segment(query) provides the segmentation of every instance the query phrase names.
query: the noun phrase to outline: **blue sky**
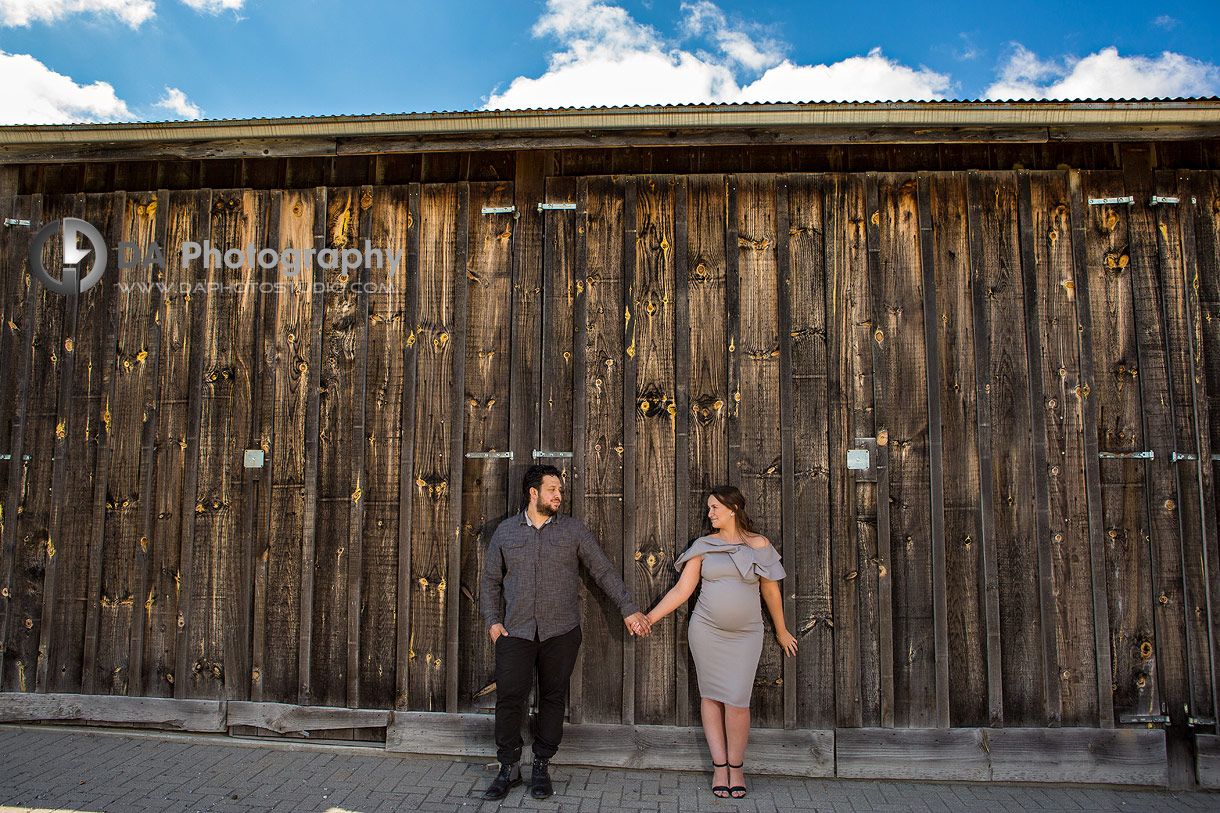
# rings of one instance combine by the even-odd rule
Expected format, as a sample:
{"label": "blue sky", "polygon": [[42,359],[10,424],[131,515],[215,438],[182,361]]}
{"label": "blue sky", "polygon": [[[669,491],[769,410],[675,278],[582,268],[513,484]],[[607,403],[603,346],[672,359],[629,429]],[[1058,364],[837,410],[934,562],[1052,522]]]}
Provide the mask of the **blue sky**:
{"label": "blue sky", "polygon": [[1107,3],[749,3],[718,0],[521,0],[376,3],[348,0],[0,0],[0,124],[245,117],[659,103],[967,98],[1192,96],[1220,94],[1220,3],[1140,4],[1118,0]]}

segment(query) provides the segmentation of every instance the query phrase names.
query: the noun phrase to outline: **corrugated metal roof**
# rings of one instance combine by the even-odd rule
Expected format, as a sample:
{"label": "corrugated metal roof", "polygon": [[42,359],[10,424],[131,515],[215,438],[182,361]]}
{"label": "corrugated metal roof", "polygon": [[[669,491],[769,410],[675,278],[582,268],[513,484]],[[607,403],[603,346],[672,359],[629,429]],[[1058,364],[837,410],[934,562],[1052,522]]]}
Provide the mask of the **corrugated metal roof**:
{"label": "corrugated metal roof", "polygon": [[320,138],[398,136],[426,137],[590,131],[741,128],[762,127],[1066,127],[1115,125],[1132,126],[1220,126],[1220,97],[1199,98],[982,101],[955,100],[872,102],[762,103],[572,107],[541,109],[454,111],[414,113],[51,125],[13,125],[0,127],[0,146],[191,141],[239,138]]}

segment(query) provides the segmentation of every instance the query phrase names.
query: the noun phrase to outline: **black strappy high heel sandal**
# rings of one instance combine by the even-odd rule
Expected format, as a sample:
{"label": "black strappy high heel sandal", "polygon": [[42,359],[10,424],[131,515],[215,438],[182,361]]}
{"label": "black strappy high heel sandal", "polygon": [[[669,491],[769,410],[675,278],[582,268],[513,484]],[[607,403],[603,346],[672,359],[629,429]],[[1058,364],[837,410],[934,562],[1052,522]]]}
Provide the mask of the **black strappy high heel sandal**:
{"label": "black strappy high heel sandal", "polygon": [[[729,787],[730,798],[736,799],[740,799],[745,797],[748,789],[742,785]],[[736,765],[727,765],[731,769],[742,769],[744,765],[744,760],[743,763]]]}
{"label": "black strappy high heel sandal", "polygon": [[[726,785],[712,786],[712,794],[718,798],[731,798],[731,790],[729,786]],[[713,763],[714,768],[724,767],[728,767],[727,759],[725,763]]]}

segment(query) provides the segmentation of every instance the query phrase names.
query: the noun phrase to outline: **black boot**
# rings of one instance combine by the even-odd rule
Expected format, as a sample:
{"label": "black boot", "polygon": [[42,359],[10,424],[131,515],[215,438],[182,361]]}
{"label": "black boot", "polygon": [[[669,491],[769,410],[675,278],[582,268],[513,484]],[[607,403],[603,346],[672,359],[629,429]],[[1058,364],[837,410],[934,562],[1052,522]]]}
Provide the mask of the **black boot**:
{"label": "black boot", "polygon": [[531,796],[536,799],[544,799],[550,797],[553,793],[553,788],[549,772],[549,758],[534,756],[531,776],[530,791]]}
{"label": "black boot", "polygon": [[498,800],[504,798],[510,789],[522,784],[521,772],[519,763],[514,762],[509,764],[501,763],[500,772],[483,794],[483,798],[487,800]]}

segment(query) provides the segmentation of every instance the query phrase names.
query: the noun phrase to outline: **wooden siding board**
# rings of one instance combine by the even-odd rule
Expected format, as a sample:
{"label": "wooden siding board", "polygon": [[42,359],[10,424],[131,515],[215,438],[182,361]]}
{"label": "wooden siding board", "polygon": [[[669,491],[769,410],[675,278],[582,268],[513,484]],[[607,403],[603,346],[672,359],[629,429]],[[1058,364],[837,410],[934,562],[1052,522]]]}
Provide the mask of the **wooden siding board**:
{"label": "wooden siding board", "polygon": [[154,446],[153,520],[149,542],[149,594],[140,600],[146,603],[143,674],[136,676],[142,695],[173,697],[179,608],[180,543],[183,523],[194,521],[194,499],[184,496],[187,461],[187,427],[192,375],[190,365],[191,353],[198,351],[193,341],[203,317],[199,304],[205,299],[194,287],[203,280],[202,263],[197,259],[182,263],[181,244],[185,241],[201,242],[199,227],[209,216],[208,199],[193,191],[161,193],[159,205],[166,209],[166,225],[160,240],[167,262],[161,278],[166,286],[159,313],[158,399]]}
{"label": "wooden siding board", "polygon": [[9,688],[8,629],[20,611],[16,601],[14,576],[18,527],[18,509],[22,502],[27,469],[26,452],[27,419],[32,372],[34,336],[37,330],[37,299],[40,294],[26,259],[30,238],[43,225],[42,195],[8,200],[3,202],[15,216],[31,221],[30,234],[19,233],[5,242],[4,259],[8,270],[4,330],[6,372],[15,383],[0,400],[0,416],[3,420],[5,451],[8,456],[0,521],[0,637],[5,642],[0,648],[0,687]]}
{"label": "wooden siding board", "polygon": [[[406,262],[409,227],[409,192],[407,186],[388,186],[371,189],[366,232],[372,248],[381,250],[387,259],[381,268],[374,263],[369,271],[368,364],[366,375],[363,500],[365,508],[358,627],[359,647],[357,663],[360,708],[393,709],[396,675],[395,650],[398,619],[399,494],[404,487],[399,470],[403,439],[402,409],[405,375],[403,350],[412,326],[407,321],[409,274]],[[394,255],[400,259],[397,268],[391,265]]]}
{"label": "wooden siding board", "polygon": [[[785,624],[793,623],[795,618],[795,589],[799,588],[796,567],[795,525],[796,521],[795,486],[794,390],[792,348],[793,338],[793,320],[791,296],[790,191],[788,178],[782,176],[776,183],[776,286],[778,324],[781,504],[781,535],[779,550],[793,571],[780,587]],[[784,653],[781,666],[783,727],[789,729],[796,728],[796,663]]]}
{"label": "wooden siding board", "polygon": [[[466,340],[464,442],[466,453],[506,452],[509,444],[509,404],[508,399],[512,290],[512,247],[515,222],[512,213],[482,214],[483,207],[498,208],[513,205],[512,183],[496,182],[470,185]],[[494,651],[481,610],[481,580],[486,551],[498,523],[508,515],[508,461],[502,458],[466,458],[464,465],[461,538],[461,592],[459,632],[463,645],[458,693],[460,711],[491,708],[494,703]]]}
{"label": "wooden siding board", "polygon": [[[64,503],[73,509],[65,515],[58,538],[57,554],[66,564],[58,574],[58,602],[47,610],[55,627],[54,639],[42,650],[49,671],[44,690],[54,692],[77,692],[81,691],[87,608],[89,546],[94,519],[94,500],[96,465],[102,427],[103,385],[107,328],[111,321],[117,287],[113,283],[99,285],[81,297],[74,340],[75,361],[70,408],[77,420],[67,440],[66,460],[72,473]],[[112,194],[85,196],[83,217],[106,237],[116,230]],[[21,286],[21,273],[13,273],[11,285]],[[7,450],[10,444],[0,431],[0,448]],[[0,360],[10,359],[9,350],[0,349]],[[0,425],[9,428],[0,405]],[[5,312],[0,321],[6,329],[10,315]],[[23,320],[20,314],[12,314],[16,324]],[[5,492],[0,479],[0,499]]]}
{"label": "wooden siding board", "polygon": [[[602,176],[588,179],[587,263],[585,274],[587,323],[584,333],[585,350],[586,428],[584,442],[584,520],[610,560],[622,571],[625,561],[623,553],[625,439],[623,429],[625,379],[623,283],[623,236],[625,227],[624,180]],[[624,630],[615,608],[586,577],[581,591],[583,651],[597,654],[598,668],[582,669],[582,720],[591,723],[617,723],[622,719],[624,686]]]}
{"label": "wooden siding board", "polygon": [[468,286],[466,280],[469,273],[470,192],[468,183],[462,182],[457,189],[453,259],[454,277],[453,281],[452,328],[450,336],[452,366],[450,404],[449,451],[448,500],[450,537],[447,541],[448,554],[446,566],[447,580],[453,580],[455,589],[446,592],[445,613],[446,639],[445,671],[446,679],[445,706],[449,713],[458,711],[460,629],[461,573],[461,530],[464,463],[464,419],[465,413],[467,305]]}
{"label": "wooden siding board", "polygon": [[933,542],[931,535],[927,366],[921,284],[917,179],[911,175],[899,174],[879,177],[877,230],[880,264],[879,285],[873,296],[874,342],[883,357],[885,428],[888,432],[889,510],[889,545],[882,545],[880,536],[887,528],[879,527],[879,550],[889,547],[887,558],[879,554],[880,564],[889,568],[893,613],[894,724],[899,727],[929,727],[936,724],[935,616],[933,602]]}
{"label": "wooden siding board", "polygon": [[[719,175],[694,175],[687,178],[687,322],[690,332],[687,378],[689,407],[687,473],[688,495],[679,507],[686,512],[686,538],[678,538],[678,545],[686,546],[707,529],[707,498],[712,488],[730,481],[728,459],[729,371],[727,322],[714,315],[726,313],[726,179]],[[688,704],[687,713],[693,717],[699,713],[700,702],[696,676],[689,647],[680,645],[676,658],[686,661]]]}
{"label": "wooden siding board", "polygon": [[[687,178],[681,176],[675,180],[674,215],[674,367],[674,424],[675,430],[674,479],[674,553],[680,556],[690,538],[690,516],[689,507],[692,497],[690,486],[690,392],[691,322],[689,306],[690,296],[689,207],[690,199]],[[691,681],[693,671],[688,642],[689,603],[676,609],[674,613],[674,657],[675,669],[674,704],[675,724],[688,727],[695,718],[691,711],[692,702]]]}
{"label": "wooden siding board", "polygon": [[891,408],[889,389],[892,385],[886,350],[884,328],[889,326],[886,311],[886,281],[883,277],[881,250],[881,212],[880,179],[874,172],[865,176],[866,237],[871,336],[873,404],[878,453],[877,470],[875,548],[864,553],[860,566],[865,579],[862,583],[871,592],[875,588],[875,600],[865,599],[862,605],[876,606],[878,698],[879,725],[892,728],[895,724],[895,659],[893,605],[893,574],[891,505],[894,501],[891,495],[891,484],[889,432],[890,422],[899,413]]}
{"label": "wooden siding board", "polygon": [[984,598],[980,494],[980,475],[969,242],[967,214],[966,177],[964,173],[943,173],[929,179],[931,234],[937,312],[935,316],[944,458],[954,463],[943,473],[946,583],[953,600],[947,606],[948,653],[954,665],[949,674],[949,719],[952,726],[978,726],[988,723],[986,610]]}
{"label": "wooden siding board", "polygon": [[[1082,177],[1082,192],[1086,205],[1086,268],[1078,271],[1078,278],[1087,274],[1095,348],[1094,361],[1096,373],[1090,393],[1098,400],[1097,434],[1100,452],[1124,453],[1144,451],[1146,442],[1140,413],[1139,362],[1133,296],[1126,205],[1087,205],[1087,199],[1123,196],[1124,186],[1121,174],[1089,172]],[[1099,466],[1107,580],[1106,591],[1111,639],[1111,678],[1116,712],[1130,714],[1160,714],[1154,629],[1152,577],[1149,561],[1145,461],[1136,459],[1102,459]]]}
{"label": "wooden siding board", "polygon": [[[635,250],[635,278],[631,287],[632,337],[628,352],[636,375],[632,404],[635,444],[634,466],[627,470],[626,476],[635,478],[635,508],[632,514],[631,555],[634,561],[633,597],[642,608],[652,607],[675,582],[675,505],[674,501],[675,403],[674,346],[675,342],[674,235],[674,179],[669,176],[640,177],[637,185],[636,242],[624,250]],[[674,723],[673,699],[675,688],[675,619],[671,616],[654,626],[650,635],[635,641],[635,722],[641,724]]]}
{"label": "wooden siding board", "polygon": [[[757,520],[756,530],[782,549],[782,518],[781,438],[776,429],[781,426],[779,313],[775,293],[779,284],[778,252],[777,183],[773,176],[738,175],[737,180],[737,247],[727,247],[738,255],[739,299],[728,304],[738,310],[740,330],[736,351],[738,375],[734,396],[741,447],[737,479],[749,512]],[[755,677],[751,707],[758,727],[781,727],[784,721],[783,654],[775,641],[770,616],[765,614],[763,650]]]}
{"label": "wooden siding board", "polygon": [[1040,374],[1043,397],[1042,418],[1047,439],[1046,458],[1048,517],[1046,532],[1050,542],[1052,579],[1055,590],[1053,629],[1056,637],[1057,665],[1061,723],[1066,726],[1098,725],[1096,649],[1093,613],[1093,585],[1091,581],[1085,450],[1085,410],[1077,310],[1080,301],[1073,262],[1074,236],[1067,178],[1060,172],[1034,172],[1030,179],[1034,271],[1032,280],[1038,305],[1036,326],[1042,347],[1040,370],[1031,370],[1031,376]]}
{"label": "wooden siding board", "polygon": [[1137,200],[1128,213],[1128,246],[1139,364],[1138,383],[1146,447],[1155,455],[1144,467],[1148,505],[1151,590],[1154,598],[1154,631],[1160,695],[1173,728],[1167,731],[1171,777],[1188,767],[1175,757],[1184,743],[1192,680],[1184,588],[1185,548],[1184,507],[1178,480],[1180,465],[1171,457],[1178,450],[1177,421],[1184,407],[1181,393],[1186,373],[1173,367],[1171,348],[1184,348],[1187,340],[1182,322],[1183,308],[1169,310],[1166,280],[1181,278],[1182,258],[1177,218],[1173,206],[1148,206],[1152,195],[1178,191],[1171,176],[1163,190],[1145,163],[1129,160],[1130,152],[1125,157],[1124,187]]}
{"label": "wooden siding board", "polygon": [[247,244],[262,245],[265,232],[267,194],[241,190],[214,194],[211,212],[211,242],[222,256],[207,258],[209,287],[223,287],[208,298],[204,319],[198,482],[195,489],[191,616],[185,620],[190,674],[177,676],[188,683],[187,694],[198,699],[242,699],[249,689],[249,641],[241,631],[244,625],[241,610],[247,575],[249,553],[241,531],[243,511],[247,509],[241,485],[244,479],[243,451],[251,430],[255,310],[257,306],[257,265],[244,259],[240,268],[229,268],[222,255],[231,250],[244,252]]}
{"label": "wooden siding board", "polygon": [[1040,317],[1041,305],[1037,283],[1032,190],[1028,172],[1020,171],[1017,175],[1018,236],[1025,325],[1025,341],[1027,357],[1026,375],[1032,443],[1032,473],[1034,484],[1034,547],[1036,552],[1039,613],[1042,643],[1042,688],[1045,706],[1044,719],[1047,725],[1058,726],[1062,717],[1056,604],[1052,562],[1052,540],[1050,536],[1050,503],[1048,477],[1048,431],[1045,418],[1047,405],[1042,376],[1044,351]]}
{"label": "wooden siding board", "polygon": [[446,603],[450,577],[459,579],[459,574],[448,574],[450,539],[450,501],[461,496],[450,491],[452,433],[461,429],[454,427],[445,406],[451,403],[454,371],[452,353],[462,351],[453,344],[455,286],[463,279],[455,265],[459,253],[457,219],[459,204],[457,189],[453,185],[427,184],[422,189],[419,281],[416,322],[412,337],[417,344],[417,389],[413,422],[414,442],[411,566],[410,706],[419,710],[441,710],[446,706],[448,689],[445,663],[447,656]]}
{"label": "wooden siding board", "polygon": [[828,216],[824,208],[825,180],[818,176],[798,175],[788,177],[788,265],[783,267],[790,317],[787,333],[790,338],[793,442],[791,469],[793,484],[791,537],[786,545],[785,557],[791,580],[781,586],[791,605],[785,609],[786,621],[800,645],[794,661],[795,675],[784,680],[795,685],[795,727],[827,729],[835,727],[835,651],[832,585],[832,528],[841,522],[830,510],[830,474],[828,345],[826,248]]}

